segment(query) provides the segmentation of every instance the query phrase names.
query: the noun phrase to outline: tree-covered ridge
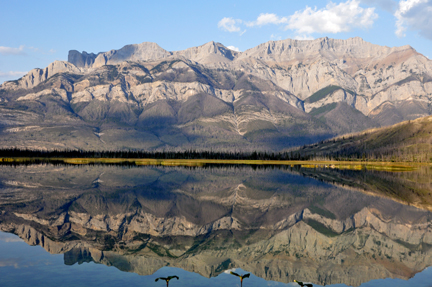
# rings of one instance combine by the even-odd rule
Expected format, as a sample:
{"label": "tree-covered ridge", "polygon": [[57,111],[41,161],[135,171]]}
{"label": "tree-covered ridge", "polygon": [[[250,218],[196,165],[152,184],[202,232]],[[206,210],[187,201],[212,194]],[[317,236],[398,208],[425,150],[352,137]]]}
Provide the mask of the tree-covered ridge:
{"label": "tree-covered ridge", "polygon": [[407,121],[388,127],[377,129],[368,130],[360,133],[345,135],[329,140],[324,141],[311,145],[304,146],[298,151],[302,158],[325,158],[339,160],[350,160],[354,159],[363,160],[402,162],[432,162],[432,116],[416,119],[418,120]]}

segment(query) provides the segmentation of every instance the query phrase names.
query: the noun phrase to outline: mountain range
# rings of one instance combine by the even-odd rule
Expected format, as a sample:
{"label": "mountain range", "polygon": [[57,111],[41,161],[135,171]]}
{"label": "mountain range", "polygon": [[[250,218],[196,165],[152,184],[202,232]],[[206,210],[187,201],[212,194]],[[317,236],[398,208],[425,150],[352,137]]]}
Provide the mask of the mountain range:
{"label": "mountain range", "polygon": [[291,40],[271,41],[242,52],[233,51],[219,43],[211,42],[181,51],[169,52],[154,43],[146,42],[96,54],[71,50],[66,61],[56,61],[43,69],[33,69],[20,79],[3,83],[0,87],[0,146],[7,147],[50,149],[142,149],[155,150],[170,149],[257,150],[281,150],[288,147],[309,144],[335,136],[414,119],[432,114],[432,62],[409,46],[391,48],[375,45],[358,38],[343,40],[322,38],[314,40]]}

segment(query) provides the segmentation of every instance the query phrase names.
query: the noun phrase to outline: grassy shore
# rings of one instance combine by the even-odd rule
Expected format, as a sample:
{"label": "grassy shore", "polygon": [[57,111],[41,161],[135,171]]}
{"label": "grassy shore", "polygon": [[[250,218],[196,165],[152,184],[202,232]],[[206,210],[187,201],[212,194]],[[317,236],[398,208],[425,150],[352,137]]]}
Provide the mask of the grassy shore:
{"label": "grassy shore", "polygon": [[421,166],[428,165],[426,164],[399,162],[379,162],[357,161],[287,161],[265,160],[229,160],[207,159],[139,159],[117,158],[54,158],[32,157],[12,157],[8,158],[0,158],[0,163],[15,164],[50,163],[79,165],[96,164],[127,164],[139,166],[179,166],[202,167],[208,165],[235,165],[268,166],[272,165],[281,166],[300,166],[304,168],[330,168],[356,170],[360,170],[364,169],[371,170],[394,171],[408,171],[415,170]]}

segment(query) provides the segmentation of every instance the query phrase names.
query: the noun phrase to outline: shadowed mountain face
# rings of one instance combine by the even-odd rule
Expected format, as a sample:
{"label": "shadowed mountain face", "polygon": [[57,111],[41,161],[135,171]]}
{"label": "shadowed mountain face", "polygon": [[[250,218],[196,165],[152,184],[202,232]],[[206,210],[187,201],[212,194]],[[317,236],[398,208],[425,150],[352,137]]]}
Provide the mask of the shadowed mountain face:
{"label": "shadowed mountain face", "polygon": [[171,266],[198,273],[206,277],[213,277],[230,268],[240,268],[268,280],[290,282],[296,279],[322,285],[341,283],[354,286],[378,278],[410,278],[432,264],[432,232],[430,204],[420,190],[430,191],[430,170],[393,174],[384,172],[344,171],[293,167],[285,169],[220,168],[170,168],[150,167],[130,168],[111,166],[54,166],[50,165],[4,166],[0,167],[0,230],[17,234],[29,244],[40,245],[51,253],[64,253],[64,264],[95,262],[117,267],[121,270],[147,276],[164,266]]}
{"label": "shadowed mountain face", "polygon": [[410,120],[431,114],[432,77],[432,62],[408,46],[391,48],[370,44],[359,38],[340,40],[323,38],[312,41],[286,40],[268,42],[243,52],[235,52],[218,43],[211,42],[181,51],[169,52],[154,43],[146,42],[96,54],[71,50],[67,62],[56,61],[44,69],[34,69],[19,80],[6,82],[0,86],[0,145],[41,148],[124,149],[177,149],[192,148],[220,150],[232,150],[238,148],[245,150],[280,150],[287,147],[315,142],[335,135],[393,124],[405,120]]}

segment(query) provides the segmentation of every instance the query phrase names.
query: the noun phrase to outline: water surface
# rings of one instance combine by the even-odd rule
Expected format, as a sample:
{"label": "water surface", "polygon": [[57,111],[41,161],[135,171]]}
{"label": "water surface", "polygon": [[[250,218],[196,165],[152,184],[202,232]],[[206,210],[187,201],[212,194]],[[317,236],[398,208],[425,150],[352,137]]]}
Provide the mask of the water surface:
{"label": "water surface", "polygon": [[431,170],[428,166],[417,171],[393,173],[378,171],[359,171],[290,167],[253,168],[249,167],[213,167],[209,168],[104,166],[28,165],[9,166],[2,165],[0,171],[0,286],[59,286],[117,286],[121,284],[132,286],[165,286],[164,282],[154,282],[154,278],[176,275],[181,279],[170,281],[170,286],[240,286],[240,280],[228,271],[253,274],[244,281],[244,286],[296,286],[292,280],[311,282],[316,286],[332,285],[339,286],[432,286],[432,263]]}

